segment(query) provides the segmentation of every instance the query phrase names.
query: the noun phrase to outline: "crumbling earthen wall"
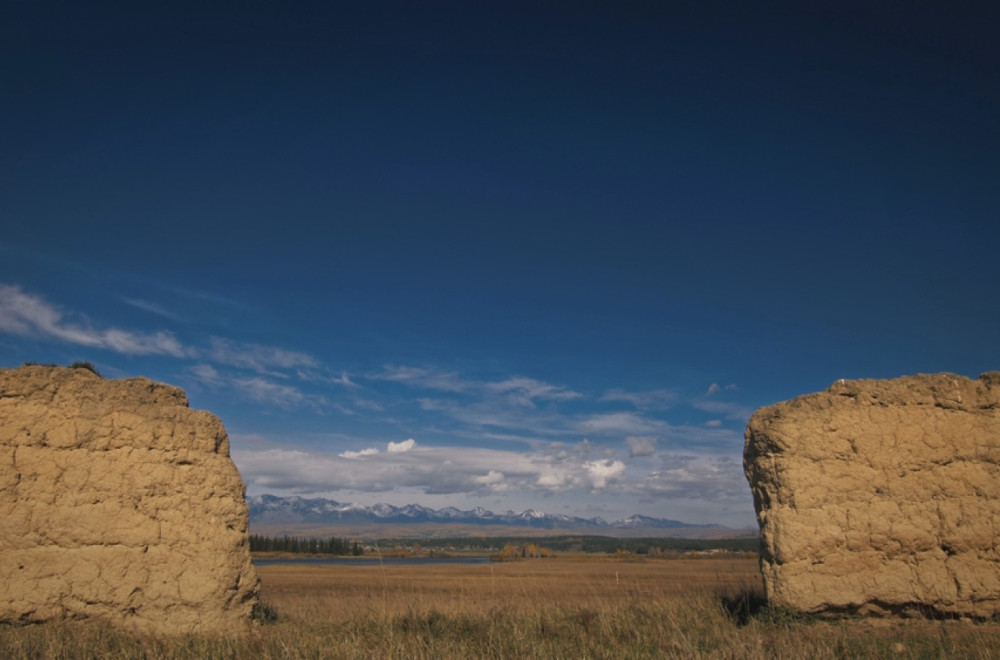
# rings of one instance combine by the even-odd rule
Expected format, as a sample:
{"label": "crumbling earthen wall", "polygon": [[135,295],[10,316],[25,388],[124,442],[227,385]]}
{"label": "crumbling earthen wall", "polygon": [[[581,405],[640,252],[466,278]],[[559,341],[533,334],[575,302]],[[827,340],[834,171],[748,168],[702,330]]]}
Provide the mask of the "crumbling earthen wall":
{"label": "crumbling earthen wall", "polygon": [[232,633],[247,630],[258,595],[258,580],[249,555],[247,510],[242,480],[229,456],[227,435],[221,422],[210,413],[191,410],[182,390],[145,379],[106,380],[86,370],[36,366],[0,371],[0,620],[34,622],[64,618],[99,617],[138,631],[154,633]]}
{"label": "crumbling earthen wall", "polygon": [[747,425],[744,465],[752,490],[762,537],[761,566],[769,602],[809,612],[825,610],[899,612],[990,617],[1000,613],[1000,372],[991,372],[975,381],[951,374],[921,375],[890,380],[837,381],[828,390],[764,408],[755,413]]}

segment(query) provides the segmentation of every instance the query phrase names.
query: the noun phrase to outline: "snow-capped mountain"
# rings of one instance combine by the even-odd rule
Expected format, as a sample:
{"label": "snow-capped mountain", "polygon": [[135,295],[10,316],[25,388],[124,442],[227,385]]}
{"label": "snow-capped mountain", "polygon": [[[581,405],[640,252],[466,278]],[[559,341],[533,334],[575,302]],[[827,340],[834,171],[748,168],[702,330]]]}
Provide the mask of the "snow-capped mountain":
{"label": "snow-capped mountain", "polygon": [[480,507],[465,511],[452,507],[434,509],[414,504],[399,507],[383,503],[367,506],[351,503],[343,503],[323,498],[281,497],[265,494],[247,497],[251,524],[333,524],[391,523],[461,523],[466,525],[524,527],[538,529],[586,530],[596,533],[633,529],[710,528],[716,525],[696,525],[673,520],[637,515],[621,520],[609,522],[600,517],[588,518],[546,513],[530,509],[520,512],[509,511],[498,514]]}

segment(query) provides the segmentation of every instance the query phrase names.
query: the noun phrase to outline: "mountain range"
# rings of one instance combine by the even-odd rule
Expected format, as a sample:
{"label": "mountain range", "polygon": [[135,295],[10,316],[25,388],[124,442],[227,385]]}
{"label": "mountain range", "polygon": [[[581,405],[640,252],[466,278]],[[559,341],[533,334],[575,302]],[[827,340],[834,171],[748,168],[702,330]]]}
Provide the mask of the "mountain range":
{"label": "mountain range", "polygon": [[392,530],[397,533],[404,528],[421,536],[429,536],[431,527],[441,532],[450,531],[456,535],[481,534],[504,534],[545,531],[620,536],[647,535],[697,537],[742,533],[738,530],[712,524],[695,524],[637,514],[623,519],[610,522],[600,517],[587,518],[547,513],[530,509],[520,512],[495,513],[479,507],[464,511],[454,507],[435,509],[415,504],[397,506],[381,503],[368,506],[355,503],[345,503],[323,498],[282,497],[264,494],[247,497],[251,528],[256,533],[302,533],[308,531],[319,534],[321,530],[357,533],[362,530]]}

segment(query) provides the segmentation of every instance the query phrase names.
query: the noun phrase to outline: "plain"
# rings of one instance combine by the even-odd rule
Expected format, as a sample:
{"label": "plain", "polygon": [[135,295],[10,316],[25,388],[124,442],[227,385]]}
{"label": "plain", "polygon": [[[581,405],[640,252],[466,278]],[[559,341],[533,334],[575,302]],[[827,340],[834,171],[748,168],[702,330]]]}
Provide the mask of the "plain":
{"label": "plain", "polygon": [[808,617],[764,608],[755,557],[644,559],[623,560],[589,555],[474,565],[387,566],[262,566],[262,620],[253,633],[239,638],[137,638],[94,622],[0,627],[0,656],[7,658],[690,658],[840,658],[844,657],[941,658],[996,658],[1000,652],[1000,623],[988,622]]}

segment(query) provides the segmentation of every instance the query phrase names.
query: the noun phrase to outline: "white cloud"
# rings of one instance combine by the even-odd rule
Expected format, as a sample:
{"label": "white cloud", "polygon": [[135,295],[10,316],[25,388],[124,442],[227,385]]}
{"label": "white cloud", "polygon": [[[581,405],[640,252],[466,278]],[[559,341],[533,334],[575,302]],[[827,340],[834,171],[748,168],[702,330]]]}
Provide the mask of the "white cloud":
{"label": "white cloud", "polygon": [[379,454],[379,450],[376,448],[368,448],[358,451],[344,451],[339,454],[340,457],[352,459],[357,458],[362,458],[368,456],[373,456]]}
{"label": "white cloud", "polygon": [[715,419],[705,422],[705,426],[712,428],[716,428],[721,427],[723,423],[722,420]]}
{"label": "white cloud", "polygon": [[341,461],[298,450],[286,449],[239,450],[232,447],[231,454],[244,480],[266,489],[284,489],[305,493],[313,492],[317,484],[336,484],[342,481],[343,473],[350,473],[351,469]]}
{"label": "white cloud", "polygon": [[625,471],[625,467],[624,463],[618,460],[610,460],[606,459],[584,463],[583,467],[587,472],[591,483],[595,489],[604,489],[608,481],[617,479],[623,475]]}
{"label": "white cloud", "polygon": [[655,437],[643,436],[630,436],[625,438],[630,450],[630,456],[635,457],[652,456],[656,450],[657,441]]}
{"label": "white cloud", "polygon": [[[504,490],[533,491],[545,494],[575,489],[590,489],[616,475],[619,468],[611,461],[596,461],[591,465],[581,461],[561,462],[543,455],[475,448],[449,447],[422,447],[420,451],[370,452],[343,452],[338,456],[281,449],[249,450],[233,449],[233,457],[247,483],[259,488],[283,489],[301,493],[326,492],[343,489],[383,493],[405,487],[426,493],[450,493],[489,494]],[[407,442],[390,444],[412,446]]]}
{"label": "white cloud", "polygon": [[485,449],[428,447],[418,451],[367,453],[362,461],[352,455],[338,456],[281,449],[269,449],[258,451],[233,449],[233,457],[247,483],[259,488],[282,489],[300,493],[326,492],[343,489],[370,492],[385,492],[405,488],[415,489],[424,493],[491,493],[502,485],[499,475],[516,485],[537,479],[538,469],[528,457],[512,453]]}
{"label": "white cloud", "polygon": [[490,470],[487,475],[475,478],[476,483],[491,484],[501,483],[504,479],[503,473],[494,470]]}
{"label": "white cloud", "polygon": [[18,285],[0,285],[0,331],[33,338],[46,337],[73,344],[112,351],[130,355],[167,355],[177,357],[186,357],[193,354],[192,350],[184,346],[169,332],[143,333],[113,328],[99,329],[83,323],[67,321],[59,308],[38,296],[24,292]]}
{"label": "white cloud", "polygon": [[411,438],[404,441],[396,443],[397,442],[388,442],[387,447],[387,451],[390,453],[403,453],[411,451],[417,444],[414,439]]}
{"label": "white cloud", "polygon": [[[562,497],[564,502],[579,501],[580,494],[600,491],[606,498],[633,498],[637,501],[670,503],[669,507],[682,500],[702,510],[723,509],[742,512],[742,519],[749,519],[752,511],[748,489],[739,458],[698,454],[665,454],[652,470],[630,467],[621,460],[605,457],[595,460],[584,459],[576,452],[519,452],[480,448],[421,446],[419,451],[394,453],[364,450],[336,455],[270,447],[256,442],[256,449],[243,449],[238,442],[231,451],[242,476],[252,490],[303,494],[330,493],[371,493],[386,498],[405,491],[413,502],[426,497],[485,497],[501,494],[527,502],[540,497]],[[461,506],[463,499],[452,499],[453,504]]]}
{"label": "white cloud", "polygon": [[474,477],[473,481],[477,484],[486,488],[493,493],[501,493],[509,490],[509,486],[505,481],[504,473],[494,470],[490,470],[487,474],[478,477]]}
{"label": "white cloud", "polygon": [[539,474],[538,478],[536,480],[535,484],[543,489],[562,490],[566,483],[566,475],[557,473],[552,471],[547,471]]}

